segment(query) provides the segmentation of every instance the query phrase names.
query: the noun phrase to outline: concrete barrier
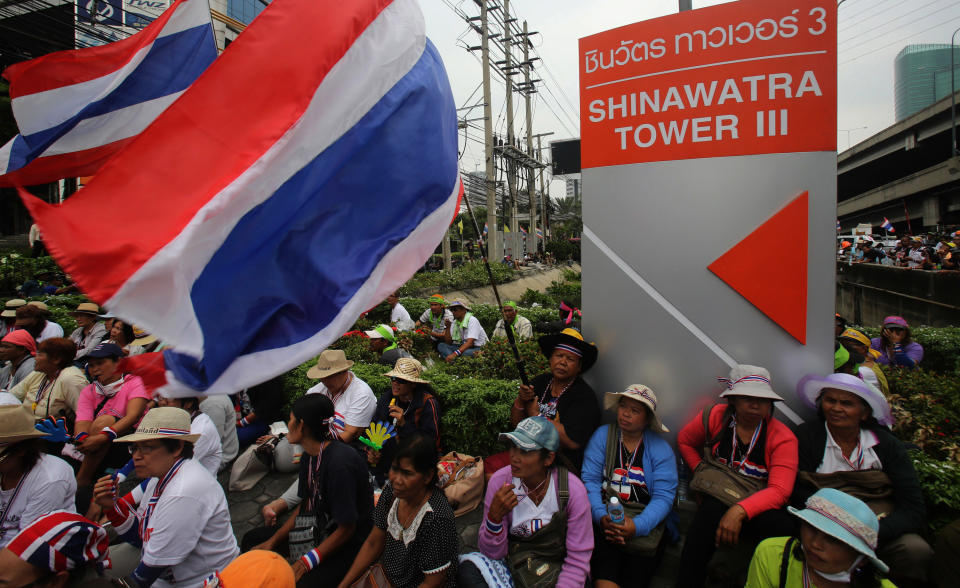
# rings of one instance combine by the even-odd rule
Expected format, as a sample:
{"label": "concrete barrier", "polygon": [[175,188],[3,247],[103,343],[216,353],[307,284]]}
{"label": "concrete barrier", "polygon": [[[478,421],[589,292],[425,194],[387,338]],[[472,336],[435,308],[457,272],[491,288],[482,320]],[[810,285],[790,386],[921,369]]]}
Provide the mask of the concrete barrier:
{"label": "concrete barrier", "polygon": [[912,325],[925,325],[939,327],[960,325],[960,271],[927,271],[864,263],[849,265],[844,262],[838,262],[836,276],[836,312],[851,322],[862,325],[879,325],[885,316],[894,315],[902,316]]}

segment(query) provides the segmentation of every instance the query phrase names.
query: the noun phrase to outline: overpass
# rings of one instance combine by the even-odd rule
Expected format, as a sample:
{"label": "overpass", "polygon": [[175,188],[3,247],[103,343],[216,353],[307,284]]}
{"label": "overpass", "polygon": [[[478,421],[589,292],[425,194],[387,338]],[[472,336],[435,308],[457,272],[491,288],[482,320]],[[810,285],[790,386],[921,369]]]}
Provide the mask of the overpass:
{"label": "overpass", "polygon": [[[837,212],[844,234],[859,223],[871,223],[879,233],[879,225],[885,216],[893,223],[898,235],[908,231],[908,222],[914,233],[941,228],[951,229],[960,225],[960,157],[951,157],[951,101],[950,96],[868,138],[839,155],[837,165],[838,200]],[[954,98],[960,104],[960,91]]]}

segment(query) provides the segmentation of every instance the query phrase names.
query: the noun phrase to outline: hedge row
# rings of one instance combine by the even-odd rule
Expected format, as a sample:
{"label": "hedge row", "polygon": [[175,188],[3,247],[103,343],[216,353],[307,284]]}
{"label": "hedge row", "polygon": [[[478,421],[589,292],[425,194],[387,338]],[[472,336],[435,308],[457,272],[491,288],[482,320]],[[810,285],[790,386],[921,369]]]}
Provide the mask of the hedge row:
{"label": "hedge row", "polygon": [[[489,276],[483,263],[478,261],[466,263],[450,270],[442,270],[435,272],[418,272],[399,289],[398,293],[405,296],[422,295],[429,295],[436,292],[443,292],[484,286],[490,283]],[[494,280],[498,283],[508,282],[515,277],[516,271],[501,263],[490,263]]]}

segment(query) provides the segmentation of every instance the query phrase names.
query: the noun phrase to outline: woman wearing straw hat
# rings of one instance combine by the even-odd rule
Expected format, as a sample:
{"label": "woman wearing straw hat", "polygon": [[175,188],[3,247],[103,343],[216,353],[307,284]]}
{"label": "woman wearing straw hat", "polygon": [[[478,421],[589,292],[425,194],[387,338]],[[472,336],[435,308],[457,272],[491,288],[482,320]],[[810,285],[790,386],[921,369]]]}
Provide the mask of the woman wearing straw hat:
{"label": "woman wearing straw hat", "polygon": [[32,414],[20,405],[2,405],[0,409],[0,547],[7,545],[16,534],[43,515],[55,510],[73,510],[76,485],[72,469],[62,459],[42,453],[42,442],[38,439],[44,435],[33,427],[35,422]]}
{"label": "woman wearing straw hat", "polygon": [[80,303],[75,311],[69,313],[76,320],[78,327],[70,334],[69,338],[74,341],[77,347],[76,361],[85,363],[88,354],[102,342],[107,336],[106,327],[99,321],[100,310],[99,305],[92,303]]}
{"label": "woman wearing straw hat", "polygon": [[[754,545],[764,538],[786,534],[791,525],[782,509],[793,491],[797,468],[797,439],[791,430],[773,416],[773,402],[783,400],[771,387],[769,371],[761,367],[738,364],[732,368],[728,378],[720,378],[727,388],[720,396],[727,403],[718,403],[701,411],[678,434],[678,446],[683,459],[693,471],[703,462],[703,473],[695,470],[690,489],[703,488],[698,494],[700,503],[684,543],[677,586],[703,586],[709,562],[717,547],[741,544]],[[716,469],[720,476],[729,478],[733,484],[715,484],[716,492],[710,491],[710,484],[698,485],[699,481],[709,479]]]}
{"label": "woman wearing straw hat", "polygon": [[[657,397],[651,389],[641,384],[635,384],[620,392],[610,392],[605,395],[605,409],[616,413],[616,423],[601,426],[592,436],[585,453],[582,476],[591,505],[595,536],[591,570],[595,588],[611,588],[615,586],[647,586],[657,568],[662,551],[665,522],[672,509],[678,481],[675,455],[669,443],[659,435],[669,432],[656,413]],[[611,497],[616,497],[624,507],[627,515],[621,524],[614,523],[607,513],[607,505]]]}
{"label": "woman wearing straw hat", "polygon": [[[580,469],[586,444],[600,423],[601,411],[594,392],[581,376],[593,366],[598,356],[597,346],[585,341],[582,335],[574,329],[568,328],[559,333],[540,337],[538,341],[542,354],[549,359],[550,372],[533,377],[529,386],[520,386],[517,398],[511,408],[510,418],[511,426],[516,426],[522,419],[534,416],[542,416],[553,422],[560,435],[560,457],[566,466],[576,472]],[[506,460],[491,456],[490,468],[498,468],[506,464]]]}
{"label": "woman wearing straw hat", "polygon": [[751,561],[746,588],[807,588],[813,586],[824,588],[851,586],[858,588],[896,588],[893,583],[883,577],[889,568],[875,553],[878,539],[878,519],[868,506],[858,499],[834,489],[823,489],[811,496],[802,511],[788,506],[789,511],[801,521],[799,536],[770,538],[760,543]]}
{"label": "woman wearing straw hat", "polygon": [[918,343],[912,340],[910,326],[904,318],[897,316],[887,316],[883,321],[881,336],[871,340],[871,347],[881,353],[877,361],[882,365],[890,365],[900,367],[915,368],[922,361],[924,352],[923,347]]}
{"label": "woman wearing straw hat", "polygon": [[160,588],[175,586],[200,586],[205,578],[217,570],[224,569],[239,553],[233,533],[227,501],[220,484],[201,464],[193,459],[193,444],[200,436],[190,433],[190,415],[180,408],[159,407],[149,411],[140,423],[135,433],[117,439],[118,443],[127,444],[133,457],[137,476],[148,481],[142,493],[131,493],[118,500],[116,481],[108,475],[97,480],[94,496],[123,540],[141,549],[139,563],[129,578],[137,586],[154,586]]}
{"label": "woman wearing straw hat", "polygon": [[500,439],[511,442],[509,465],[498,470],[491,478],[487,487],[478,541],[479,552],[462,556],[458,580],[459,586],[558,586],[562,588],[579,588],[584,586],[589,574],[589,562],[594,543],[589,501],[583,483],[572,473],[554,463],[561,442],[556,427],[544,417],[534,416],[521,421],[513,432],[501,433]]}
{"label": "woman wearing straw hat", "polygon": [[839,488],[867,502],[880,516],[878,552],[891,567],[891,577],[900,585],[920,585],[928,579],[927,570],[933,554],[931,548],[919,534],[926,525],[926,513],[921,488],[912,462],[902,442],[887,429],[894,422],[888,402],[877,389],[850,374],[831,374],[824,377],[810,375],[801,380],[797,389],[801,400],[817,411],[818,419],[802,424],[797,430],[799,445],[799,474],[792,502],[798,506],[819,487]]}
{"label": "woman wearing straw hat", "polygon": [[424,435],[433,441],[435,450],[439,450],[439,431],[440,411],[436,395],[428,381],[421,378],[423,367],[418,360],[411,358],[401,358],[396,363],[393,369],[385,374],[391,381],[391,390],[380,397],[372,421],[377,422],[395,423],[396,436],[387,440],[380,452],[367,446],[368,461],[379,485],[384,482],[398,445],[406,437],[416,432]]}

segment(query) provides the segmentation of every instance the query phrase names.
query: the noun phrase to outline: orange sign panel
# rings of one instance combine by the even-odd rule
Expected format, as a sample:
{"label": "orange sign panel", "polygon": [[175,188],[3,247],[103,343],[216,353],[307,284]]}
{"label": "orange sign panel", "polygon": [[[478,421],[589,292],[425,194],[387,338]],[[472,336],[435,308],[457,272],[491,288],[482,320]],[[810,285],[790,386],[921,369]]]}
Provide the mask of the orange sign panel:
{"label": "orange sign panel", "polygon": [[766,0],[745,0],[640,22],[581,39],[579,46],[582,168],[659,161],[739,155],[836,150],[836,3],[823,0],[799,0],[792,2],[770,2]]}

